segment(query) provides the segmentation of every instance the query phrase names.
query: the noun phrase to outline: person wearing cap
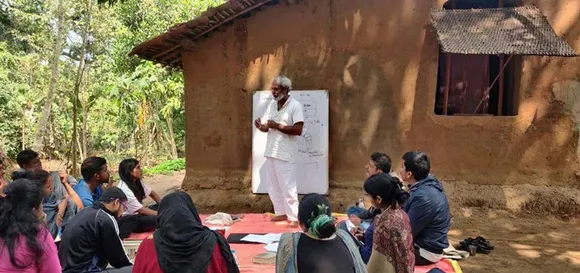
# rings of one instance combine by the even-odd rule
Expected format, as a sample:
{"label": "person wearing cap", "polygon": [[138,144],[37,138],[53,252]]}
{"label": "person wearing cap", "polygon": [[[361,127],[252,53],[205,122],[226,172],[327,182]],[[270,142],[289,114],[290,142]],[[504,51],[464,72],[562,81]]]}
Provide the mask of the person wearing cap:
{"label": "person wearing cap", "polygon": [[[119,229],[116,218],[120,217],[123,213],[126,207],[127,197],[122,190],[116,187],[112,187],[103,191],[97,202],[91,207],[86,208],[81,211],[64,226],[58,253],[59,259],[63,269],[62,273],[83,272],[102,272],[117,273],[132,272],[132,264],[126,253],[122,242],[119,236]],[[114,268],[107,268],[108,264]]]}

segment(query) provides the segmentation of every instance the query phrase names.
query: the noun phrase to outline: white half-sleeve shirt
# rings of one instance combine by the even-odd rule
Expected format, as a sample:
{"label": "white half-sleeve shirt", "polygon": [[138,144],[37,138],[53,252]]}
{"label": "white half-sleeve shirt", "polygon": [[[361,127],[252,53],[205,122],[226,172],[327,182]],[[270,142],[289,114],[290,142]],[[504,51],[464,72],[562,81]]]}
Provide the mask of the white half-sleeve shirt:
{"label": "white half-sleeve shirt", "polygon": [[[294,135],[290,135],[283,133],[278,130],[270,128],[268,132],[266,147],[264,156],[294,163],[297,150],[297,145],[299,136]],[[278,110],[277,102],[273,99],[268,107],[261,121],[265,124],[268,120],[272,120],[283,125],[291,126],[299,122],[304,122],[304,116],[302,104],[290,96],[282,108]]]}
{"label": "white half-sleeve shirt", "polygon": [[[127,204],[127,208],[123,214],[125,215],[129,215],[136,214],[139,209],[143,208],[143,206],[138,200],[127,184],[123,181],[122,180],[118,183],[117,187],[123,191],[127,197],[128,199]],[[144,190],[145,196],[146,197],[147,197],[151,194],[152,190],[142,181],[142,185]]]}

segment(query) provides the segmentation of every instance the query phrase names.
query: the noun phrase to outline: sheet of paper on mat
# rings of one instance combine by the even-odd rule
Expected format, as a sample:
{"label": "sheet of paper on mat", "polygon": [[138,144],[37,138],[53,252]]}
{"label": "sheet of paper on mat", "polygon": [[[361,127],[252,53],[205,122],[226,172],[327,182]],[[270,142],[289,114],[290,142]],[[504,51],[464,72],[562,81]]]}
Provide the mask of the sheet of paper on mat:
{"label": "sheet of paper on mat", "polygon": [[265,239],[263,235],[260,235],[250,234],[241,239],[241,241],[252,242],[258,243],[269,244],[273,242],[270,239],[266,238]]}
{"label": "sheet of paper on mat", "polygon": [[263,239],[264,238],[271,241],[272,242],[279,242],[282,235],[281,233],[268,233],[270,234],[263,235]]}
{"label": "sheet of paper on mat", "polygon": [[276,253],[278,248],[279,243],[271,243],[265,246],[266,251],[271,252],[272,252]]}
{"label": "sheet of paper on mat", "polygon": [[251,242],[267,244],[270,244],[274,242],[278,242],[279,241],[282,234],[270,233],[269,234],[263,235],[250,234],[240,240],[242,241]]}

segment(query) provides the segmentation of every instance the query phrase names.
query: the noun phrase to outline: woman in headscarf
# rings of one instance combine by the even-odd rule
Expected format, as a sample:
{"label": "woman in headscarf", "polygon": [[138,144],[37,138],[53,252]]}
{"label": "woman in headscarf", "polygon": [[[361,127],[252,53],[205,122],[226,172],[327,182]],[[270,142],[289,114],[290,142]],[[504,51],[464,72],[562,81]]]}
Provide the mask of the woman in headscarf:
{"label": "woman in headscarf", "polygon": [[388,174],[383,173],[374,175],[368,178],[364,184],[364,190],[368,199],[370,199],[373,206],[381,210],[381,214],[375,217],[374,224],[373,244],[372,251],[368,264],[368,273],[413,273],[415,262],[413,239],[410,222],[408,215],[400,208],[405,202],[410,194],[402,188],[402,184],[399,179]]}
{"label": "woman in headscarf", "polygon": [[357,246],[349,233],[341,229],[337,230],[331,215],[331,209],[329,201],[323,196],[318,194],[308,194],[300,201],[298,215],[299,226],[303,229],[303,233],[286,233],[282,235],[277,252],[276,263],[276,273],[324,273],[328,272],[339,273],[366,273],[367,271],[365,264],[362,260]]}
{"label": "woman in headscarf", "polygon": [[239,273],[238,267],[226,240],[222,235],[203,226],[200,218],[190,196],[183,192],[175,192],[164,197],[160,203],[156,230],[153,235],[143,241],[138,249],[132,273]]}

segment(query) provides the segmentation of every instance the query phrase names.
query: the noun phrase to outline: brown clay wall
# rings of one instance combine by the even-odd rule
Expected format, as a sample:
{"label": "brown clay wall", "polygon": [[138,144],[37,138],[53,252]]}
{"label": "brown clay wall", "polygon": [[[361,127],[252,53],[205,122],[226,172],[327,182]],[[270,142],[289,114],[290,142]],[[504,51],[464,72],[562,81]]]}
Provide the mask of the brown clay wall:
{"label": "brown clay wall", "polygon": [[[364,165],[372,151],[384,151],[392,156],[396,165],[403,151],[420,149],[430,154],[434,173],[444,180],[463,180],[480,185],[532,184],[578,187],[577,169],[578,127],[580,108],[580,82],[580,60],[549,57],[522,57],[519,96],[519,115],[514,117],[446,117],[433,115],[437,79],[438,43],[427,18],[432,7],[442,7],[443,1],[398,0],[394,1],[370,0],[318,0],[269,6],[224,28],[197,44],[197,48],[184,54],[183,61],[186,80],[187,138],[187,173],[183,186],[204,209],[264,210],[270,208],[268,197],[251,195],[251,97],[253,91],[267,89],[272,78],[281,73],[292,78],[295,90],[328,89],[330,93],[330,157],[331,199],[337,204],[345,206],[358,195],[364,175]],[[523,1],[540,7],[558,34],[580,52],[580,0]]]}

